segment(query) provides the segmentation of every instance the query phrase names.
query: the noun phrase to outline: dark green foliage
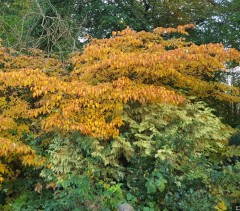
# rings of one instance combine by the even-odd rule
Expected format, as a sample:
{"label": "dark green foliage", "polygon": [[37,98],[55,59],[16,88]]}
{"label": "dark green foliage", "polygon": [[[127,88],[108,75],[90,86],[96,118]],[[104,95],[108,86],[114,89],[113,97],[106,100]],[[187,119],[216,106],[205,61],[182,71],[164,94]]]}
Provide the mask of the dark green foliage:
{"label": "dark green foliage", "polygon": [[170,1],[142,0],[144,1],[132,0],[121,1],[117,0],[106,1],[100,0],[65,0],[61,1],[55,0],[44,0],[40,1],[28,0],[14,0],[10,1],[0,1],[0,7],[3,8],[0,12],[0,27],[1,31],[0,35],[4,40],[5,44],[12,46],[19,49],[29,47],[40,48],[48,53],[54,52],[61,55],[66,55],[66,53],[76,50],[82,46],[78,38],[88,35],[99,38],[111,36],[112,31],[119,31],[129,26],[137,31],[146,30],[151,30],[156,27],[160,26],[165,27],[173,26],[175,27],[182,24],[195,23],[201,22],[211,15],[212,11],[215,10],[216,4],[212,1],[205,0],[201,1],[193,0]]}
{"label": "dark green foliage", "polygon": [[235,134],[231,136],[231,137],[229,141],[229,145],[231,145],[240,146],[240,133],[239,132]]}
{"label": "dark green foliage", "polygon": [[[240,30],[240,15],[239,11],[240,7],[240,0],[223,0],[219,1],[216,1],[217,5],[213,11],[212,9],[211,15],[203,21],[197,25],[196,29],[190,31],[190,40],[198,44],[211,43],[223,43],[226,48],[232,47],[239,50],[240,48],[239,36]],[[215,108],[216,112],[216,115],[223,118],[224,123],[229,124],[233,127],[235,127],[240,124],[240,116],[239,103],[225,103],[213,101],[208,102],[210,106]],[[231,76],[231,85],[239,87],[240,76],[240,72],[230,68],[226,74],[220,75],[216,75],[213,79],[217,81],[221,81],[225,83],[229,83],[229,79]],[[233,64],[231,68],[235,67]]]}
{"label": "dark green foliage", "polygon": [[196,42],[201,43],[207,43],[211,42],[216,43],[222,43],[227,47],[231,47],[235,48],[240,49],[240,43],[238,38],[240,29],[239,25],[240,21],[240,17],[239,13],[240,3],[238,0],[223,0],[218,3],[218,7],[214,10],[212,12],[211,16],[208,18],[198,26],[198,30],[193,32],[193,38]]}

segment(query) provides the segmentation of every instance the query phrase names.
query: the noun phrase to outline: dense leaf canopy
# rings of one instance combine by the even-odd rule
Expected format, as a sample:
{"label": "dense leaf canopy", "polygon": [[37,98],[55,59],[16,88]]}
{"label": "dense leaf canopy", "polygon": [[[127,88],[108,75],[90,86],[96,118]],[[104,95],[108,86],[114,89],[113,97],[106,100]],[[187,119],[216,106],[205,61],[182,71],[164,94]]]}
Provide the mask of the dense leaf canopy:
{"label": "dense leaf canopy", "polygon": [[[10,1],[0,0],[0,35],[3,39],[0,50],[0,210],[115,210],[123,203],[129,203],[137,210],[151,211],[166,210],[192,210],[196,211],[227,210],[233,202],[238,202],[240,195],[239,187],[240,175],[240,136],[239,131],[222,122],[213,112],[225,117],[224,121],[236,126],[238,121],[240,96],[239,77],[235,67],[240,63],[240,52],[230,47],[238,47],[234,30],[228,30],[223,22],[227,21],[232,27],[237,29],[237,1],[190,1],[186,0],[174,1],[137,0],[117,1],[104,1],[72,0],[68,1],[48,0],[14,0]],[[226,12],[229,8],[234,12],[230,15]]]}

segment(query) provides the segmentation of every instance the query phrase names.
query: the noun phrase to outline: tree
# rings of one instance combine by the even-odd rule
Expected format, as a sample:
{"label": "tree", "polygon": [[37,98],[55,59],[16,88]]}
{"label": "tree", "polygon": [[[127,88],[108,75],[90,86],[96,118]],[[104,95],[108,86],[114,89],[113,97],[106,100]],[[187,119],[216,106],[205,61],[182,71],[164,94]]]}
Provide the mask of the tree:
{"label": "tree", "polygon": [[[83,209],[98,206],[96,202],[101,201],[100,207],[113,209],[125,200],[122,193],[129,191],[128,200],[140,201],[139,207],[172,208],[171,199],[182,204],[180,209],[185,209],[191,196],[194,201],[202,200],[207,210],[221,203],[230,203],[224,197],[224,192],[232,199],[239,194],[236,189],[239,176],[239,162],[229,167],[225,167],[224,161],[240,151],[236,146],[227,147],[228,139],[235,130],[223,124],[206,108],[194,102],[204,99],[213,98],[225,102],[239,102],[239,88],[226,85],[212,80],[216,72],[225,71],[229,62],[239,63],[240,53],[234,49],[226,49],[222,44],[211,44],[197,45],[183,38],[194,25],[185,25],[174,28],[156,28],[152,33],[143,31],[137,32],[127,28],[123,31],[113,32],[112,37],[108,39],[94,39],[85,47],[83,53],[74,53],[68,63],[63,63],[54,57],[46,56],[42,51],[33,49],[20,53],[9,48],[1,47],[0,68],[1,120],[8,126],[0,129],[0,140],[4,143],[7,135],[9,146],[18,146],[8,155],[2,153],[1,160],[6,161],[4,169],[11,169],[17,175],[15,160],[23,161],[26,154],[34,154],[28,146],[25,154],[21,150],[28,144],[47,157],[50,165],[46,165],[41,175],[47,177],[43,185],[37,183],[35,189],[40,192],[52,182],[46,196],[46,205],[42,204],[42,198],[39,198],[36,209],[52,208],[61,209]],[[33,200],[33,195],[26,194],[25,189],[20,189],[17,193],[24,192],[11,199],[16,205],[24,200]],[[232,187],[223,191],[217,179],[212,180],[212,174],[221,180],[221,185],[228,184]],[[183,200],[179,200],[176,194],[179,184],[183,185],[178,194],[184,196]],[[132,179],[127,176],[129,172],[134,176],[141,186],[136,185]],[[156,194],[163,195],[165,202],[160,201]],[[136,194],[136,188],[140,193],[147,192],[147,196]],[[54,192],[58,184],[63,191]],[[191,103],[187,100],[190,96],[195,96]],[[193,173],[192,168],[197,168],[197,174]],[[170,172],[159,167],[164,165]],[[194,184],[192,192],[188,189]],[[97,198],[98,192],[103,197]],[[34,158],[30,164],[35,165]],[[142,165],[139,170],[139,159]],[[25,209],[29,204],[24,203]],[[131,172],[135,168],[136,174]],[[50,154],[45,153],[47,148]],[[172,193],[167,194],[167,189]],[[42,159],[39,165],[44,163]]]}
{"label": "tree", "polygon": [[[235,102],[239,102],[239,88],[233,87],[216,82],[210,81],[216,71],[220,70],[224,71],[226,62],[234,61],[239,61],[239,52],[233,49],[226,50],[221,44],[211,44],[198,46],[192,43],[186,42],[183,38],[175,39],[164,39],[166,33],[179,33],[186,34],[186,29],[192,27],[192,25],[187,25],[176,28],[155,28],[154,33],[142,32],[137,33],[129,28],[116,34],[117,36],[110,39],[94,40],[85,49],[84,54],[76,54],[72,59],[74,68],[66,81],[66,76],[54,76],[50,77],[41,70],[30,68],[17,71],[2,72],[0,76],[0,81],[7,87],[17,87],[26,89],[31,92],[33,98],[39,98],[38,105],[29,111],[32,117],[37,117],[43,114],[48,116],[42,120],[42,126],[47,130],[57,128],[69,131],[75,131],[79,130],[84,134],[108,138],[118,136],[118,129],[122,124],[121,116],[123,105],[132,101],[136,101],[142,104],[146,103],[163,102],[178,104],[184,102],[184,96],[175,93],[173,90],[180,91],[180,89],[188,95],[194,95],[200,98],[215,98],[219,100]],[[6,67],[9,62],[7,59],[7,64],[3,63]]]}
{"label": "tree", "polygon": [[164,0],[160,1],[154,0],[142,0],[141,3],[144,7],[144,16],[148,23],[153,27],[160,27],[158,26],[167,27],[175,27],[179,25],[184,24],[193,23],[198,24],[202,22],[213,13],[213,12],[218,6],[217,2],[209,0],[199,1],[180,0],[176,1],[176,0],[172,1]]}
{"label": "tree", "polygon": [[[224,1],[219,1],[218,6],[213,12],[211,16],[198,25],[195,30],[190,31],[190,39],[194,42],[199,44],[208,43],[221,43],[227,48],[231,47],[235,48],[239,50],[240,48],[239,39],[237,38],[239,33],[239,24],[240,20],[239,11],[240,5],[239,1],[233,0],[228,1],[222,0]],[[216,108],[216,115],[223,117],[224,121],[234,127],[238,126],[240,124],[239,120],[240,116],[239,103],[225,103],[220,106],[218,101],[212,102],[208,101],[209,105]],[[217,74],[214,80],[218,81],[222,81],[224,83],[229,83],[229,79],[231,78],[231,85],[240,87],[239,86],[240,75],[238,70],[234,68],[237,64],[233,63],[228,71],[224,74]]]}
{"label": "tree", "polygon": [[[173,1],[139,0],[141,1],[133,0],[122,1],[116,0],[106,1],[100,0],[94,1],[82,0],[80,1],[72,1],[75,6],[76,7],[69,10],[70,14],[74,14],[74,18],[76,18],[78,23],[82,26],[83,33],[89,33],[91,36],[99,38],[106,37],[110,37],[112,31],[117,31],[122,30],[128,26],[137,31],[144,30],[151,30],[156,27],[162,26],[163,27],[168,27],[172,26],[175,27],[182,24],[197,23],[204,21],[210,15],[217,5],[214,1],[205,0],[200,2],[196,1],[183,0],[179,1]],[[57,0],[55,6],[57,10],[61,9]]]}
{"label": "tree", "polygon": [[132,0],[123,1],[115,0],[108,1],[98,0],[94,1],[86,0],[72,0],[68,1],[48,0],[40,1],[26,0],[22,1],[16,0],[9,1],[1,1],[0,6],[4,8],[0,14],[2,37],[5,43],[19,49],[27,47],[40,48],[49,53],[54,52],[58,52],[62,57],[68,55],[66,54],[83,46],[79,41],[79,37],[90,36],[99,38],[110,37],[112,31],[120,31],[129,26],[135,30],[139,31],[144,30],[150,31],[154,28],[160,26],[167,27],[171,26],[175,27],[180,24],[194,23],[198,23],[202,22],[211,15],[213,10],[218,6],[214,1],[205,0],[200,2],[196,1],[183,0],[179,1],[164,1],[146,0],[142,1]]}
{"label": "tree", "polygon": [[207,18],[202,22],[200,23],[195,31],[193,31],[192,37],[195,42],[200,43],[223,43],[226,47],[230,47],[238,49],[240,49],[240,47],[239,42],[237,38],[239,33],[239,23],[240,19],[239,14],[239,10],[240,6],[239,1],[235,0],[231,0],[229,1],[225,0],[221,0],[219,4],[217,9],[213,11],[212,15],[208,18]]}

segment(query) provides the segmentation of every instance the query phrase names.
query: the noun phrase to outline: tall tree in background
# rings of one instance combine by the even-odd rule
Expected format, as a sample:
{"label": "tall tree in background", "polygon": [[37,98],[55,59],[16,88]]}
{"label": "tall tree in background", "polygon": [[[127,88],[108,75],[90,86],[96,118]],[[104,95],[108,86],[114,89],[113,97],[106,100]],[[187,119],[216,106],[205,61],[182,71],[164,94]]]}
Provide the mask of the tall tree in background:
{"label": "tall tree in background", "polygon": [[230,47],[240,49],[240,42],[239,38],[240,30],[240,2],[237,0],[221,0],[218,4],[217,8],[211,12],[211,15],[202,22],[198,24],[197,28],[193,32],[192,36],[195,42],[199,43],[223,43],[226,47]]}
{"label": "tall tree in background", "polygon": [[[239,37],[240,33],[240,1],[236,0],[222,0],[218,2],[218,7],[212,11],[211,16],[203,21],[204,22],[199,23],[195,29],[191,31],[190,35],[190,39],[196,43],[200,44],[207,43],[222,43],[227,48],[231,47],[240,50],[240,41]],[[235,127],[240,125],[240,104],[236,102],[237,103],[229,103],[219,104],[219,102],[213,102],[209,102],[212,107],[215,107],[217,115],[223,117],[225,122]],[[220,73],[216,74],[214,80],[219,81],[230,84],[234,86],[239,86],[240,82],[240,70],[237,68],[235,63],[232,63],[229,70],[225,74]]]}
{"label": "tall tree in background", "polygon": [[[16,0],[10,1],[0,1],[1,8],[5,8],[0,12],[0,17],[2,32],[2,37],[7,39],[9,45],[18,44],[17,47],[38,47],[48,52],[72,49],[77,46],[79,36],[83,36],[88,35],[99,38],[111,36],[111,32],[121,30],[129,26],[135,30],[151,30],[155,27],[161,26],[166,27],[190,23],[197,23],[201,22],[211,15],[212,10],[214,10],[216,5],[213,1],[191,1],[187,0],[175,1],[168,1],[144,0],[140,1],[134,0],[128,0],[124,1],[114,0],[109,1],[97,0],[93,1],[87,0],[72,0],[68,1],[48,0],[24,0],[22,1]],[[10,21],[12,17],[15,21]],[[11,39],[8,38],[11,33]]]}
{"label": "tall tree in background", "polygon": [[205,0],[201,1],[195,0],[175,0],[171,1],[167,0],[142,0],[141,3],[144,7],[144,16],[149,24],[150,23],[152,27],[163,26],[167,27],[181,25],[179,24],[193,23],[197,24],[203,21],[212,14],[212,13],[216,8],[218,6],[214,0]]}
{"label": "tall tree in background", "polygon": [[[201,22],[211,15],[212,12],[217,5],[214,1],[206,0],[201,1],[193,0],[195,1],[185,0],[176,1],[160,0],[143,0],[139,1],[135,0],[125,0],[127,1],[111,0],[106,1],[100,0],[93,1],[85,0],[73,1],[75,6],[71,9],[70,14],[75,14],[74,18],[78,19],[78,23],[82,23],[83,28],[91,35],[99,38],[109,36],[111,35],[111,31],[116,30],[121,30],[129,26],[135,30],[151,30],[156,27],[160,26],[167,27],[171,26],[175,27],[181,24],[193,23],[197,23]],[[56,1],[55,7],[58,9],[60,4]]]}

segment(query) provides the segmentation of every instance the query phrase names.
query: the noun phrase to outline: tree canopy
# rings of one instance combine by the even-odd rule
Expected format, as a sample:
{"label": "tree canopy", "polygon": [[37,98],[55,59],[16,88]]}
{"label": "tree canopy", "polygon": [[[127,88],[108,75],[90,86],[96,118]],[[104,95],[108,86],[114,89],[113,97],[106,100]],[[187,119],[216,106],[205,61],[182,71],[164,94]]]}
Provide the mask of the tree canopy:
{"label": "tree canopy", "polygon": [[12,1],[1,1],[0,4],[3,9],[0,14],[2,36],[8,44],[19,48],[30,47],[40,48],[48,52],[53,52],[66,51],[71,52],[75,48],[81,46],[78,40],[79,37],[89,35],[97,38],[110,37],[112,31],[119,31],[129,26],[138,31],[145,30],[149,31],[156,27],[175,27],[180,24],[197,23],[202,23],[206,18],[210,17],[211,13],[218,5],[213,1],[205,0],[200,2],[198,1],[164,1],[146,0],[142,1],[134,0],[120,1],[116,0],[112,1],[95,0],[97,1],[83,0],[79,1],[75,0],[65,1],[46,0],[42,1],[24,0],[22,1],[14,0]]}

